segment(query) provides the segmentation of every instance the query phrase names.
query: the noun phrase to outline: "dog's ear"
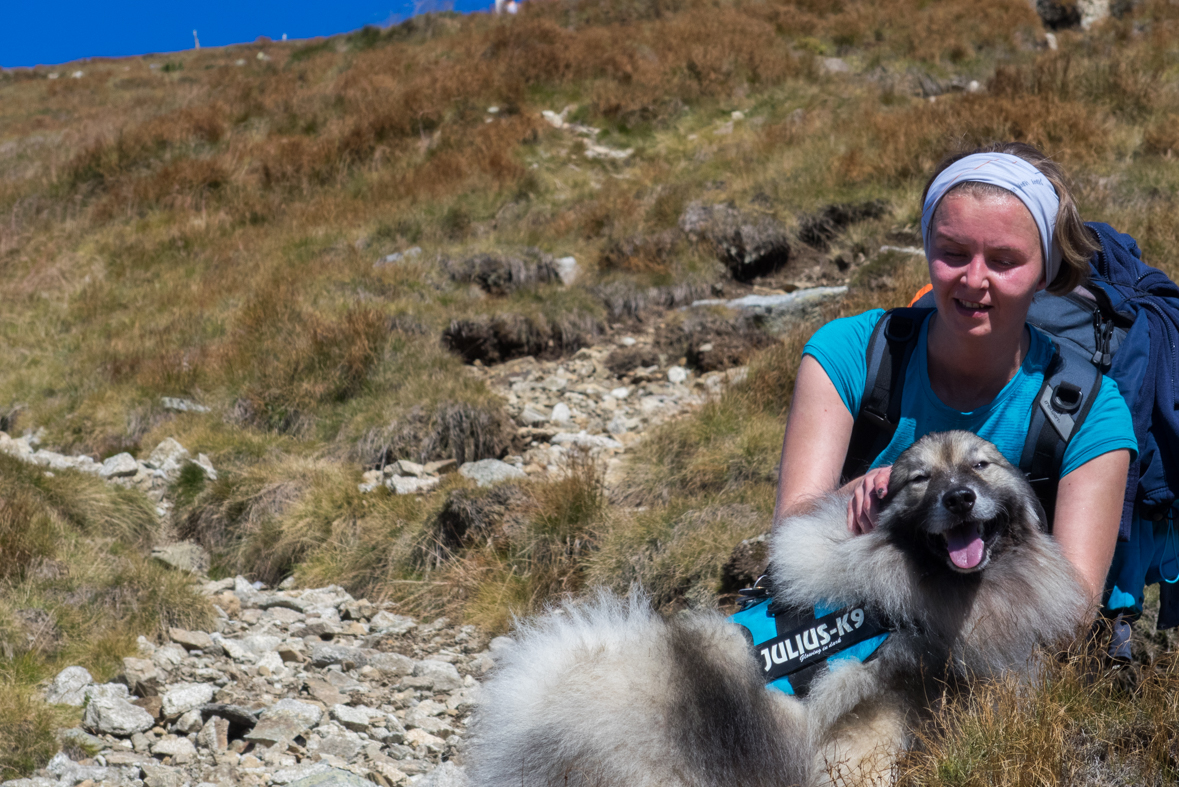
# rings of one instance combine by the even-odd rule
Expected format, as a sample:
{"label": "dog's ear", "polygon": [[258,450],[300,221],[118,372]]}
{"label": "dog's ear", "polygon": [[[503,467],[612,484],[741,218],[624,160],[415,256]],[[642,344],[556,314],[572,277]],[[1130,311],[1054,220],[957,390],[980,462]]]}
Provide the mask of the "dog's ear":
{"label": "dog's ear", "polygon": [[1051,535],[1052,529],[1052,524],[1049,520],[1046,511],[1038,497],[1029,489],[1028,499],[1026,504],[1029,510],[1029,521],[1034,521],[1038,523],[1040,532]]}

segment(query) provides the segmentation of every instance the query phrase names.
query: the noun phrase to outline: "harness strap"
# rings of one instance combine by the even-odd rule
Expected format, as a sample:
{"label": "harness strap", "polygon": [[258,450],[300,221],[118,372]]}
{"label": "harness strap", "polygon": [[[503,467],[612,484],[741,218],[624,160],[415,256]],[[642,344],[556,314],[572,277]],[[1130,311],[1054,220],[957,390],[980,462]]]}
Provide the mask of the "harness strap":
{"label": "harness strap", "polygon": [[889,310],[877,324],[871,337],[867,351],[866,383],[858,414],[855,420],[842,473],[843,482],[864,474],[874,458],[887,447],[893,436],[900,418],[901,396],[906,370],[917,342],[920,326],[933,308],[909,307]]}
{"label": "harness strap", "polygon": [[1019,465],[1027,474],[1028,480],[1045,510],[1045,522],[1050,533],[1054,514],[1056,492],[1065,449],[1074,432],[1084,420],[1099,392],[1102,378],[1100,372],[1086,359],[1059,345],[1057,351],[1045,373],[1044,380],[1035,400],[1025,444]]}

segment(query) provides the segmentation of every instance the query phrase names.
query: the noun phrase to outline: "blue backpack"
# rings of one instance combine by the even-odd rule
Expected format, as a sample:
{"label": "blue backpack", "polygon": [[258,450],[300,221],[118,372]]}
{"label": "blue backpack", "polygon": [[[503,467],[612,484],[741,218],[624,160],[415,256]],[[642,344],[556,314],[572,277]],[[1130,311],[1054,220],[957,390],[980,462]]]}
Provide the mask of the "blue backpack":
{"label": "blue backpack", "polygon": [[[1029,310],[1027,321],[1054,337],[1058,352],[1046,372],[1020,463],[1051,519],[1062,458],[1070,437],[1082,423],[1099,388],[1102,373],[1115,381],[1131,412],[1139,453],[1129,470],[1119,531],[1119,542],[1157,538],[1153,533],[1132,532],[1136,519],[1146,520],[1138,530],[1167,519],[1165,543],[1129,550],[1120,545],[1111,576],[1123,568],[1118,561],[1147,559],[1152,565],[1134,568],[1129,574],[1162,579],[1159,629],[1179,625],[1179,537],[1174,534],[1173,515],[1179,478],[1179,286],[1160,271],[1143,262],[1136,240],[1103,223],[1086,223],[1102,247],[1091,259],[1089,282],[1084,289],[1061,297],[1038,292]],[[891,438],[899,419],[900,391],[921,322],[932,308],[932,297],[928,294],[909,309],[892,309],[877,325],[867,350],[868,375],[860,413],[856,420],[843,473],[848,480],[862,474]],[[1141,602],[1141,587],[1124,589]]]}

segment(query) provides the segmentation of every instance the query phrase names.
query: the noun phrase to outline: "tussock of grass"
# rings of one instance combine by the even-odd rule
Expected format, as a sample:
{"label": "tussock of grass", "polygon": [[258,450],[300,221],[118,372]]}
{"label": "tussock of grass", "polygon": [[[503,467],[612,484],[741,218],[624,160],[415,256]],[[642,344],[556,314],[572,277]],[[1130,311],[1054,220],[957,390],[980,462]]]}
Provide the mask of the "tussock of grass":
{"label": "tussock of grass", "polygon": [[1156,785],[1175,783],[1177,764],[1175,742],[1179,729],[1179,674],[1173,654],[1144,669],[1134,688],[1128,691],[1126,676],[1089,653],[1075,652],[1047,666],[1039,682],[1030,686],[1011,679],[976,686],[973,691],[939,713],[913,753],[903,762],[901,785],[1055,785],[1121,783]]}

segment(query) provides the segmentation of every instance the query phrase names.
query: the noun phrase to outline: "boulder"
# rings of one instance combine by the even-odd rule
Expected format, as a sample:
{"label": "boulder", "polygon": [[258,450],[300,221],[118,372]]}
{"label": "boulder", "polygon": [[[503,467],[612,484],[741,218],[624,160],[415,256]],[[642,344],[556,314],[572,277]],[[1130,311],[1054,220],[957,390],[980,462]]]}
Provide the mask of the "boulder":
{"label": "boulder", "polygon": [[196,684],[190,683],[188,684],[178,684],[168,689],[162,696],[162,712],[165,718],[176,718],[194,709],[200,708],[211,701],[216,692],[216,687],[211,684],[202,683]]}
{"label": "boulder", "polygon": [[45,699],[52,704],[60,704],[78,707],[83,705],[85,697],[85,688],[93,683],[90,673],[81,666],[70,666],[59,672],[50,685]]}
{"label": "boulder", "polygon": [[97,734],[106,734],[118,737],[128,737],[137,732],[143,732],[154,726],[155,720],[151,714],[125,699],[114,697],[95,697],[87,704],[83,718],[83,727]]}
{"label": "boulder", "polygon": [[171,737],[158,741],[151,746],[151,754],[158,758],[170,757],[172,765],[179,765],[187,763],[195,759],[197,755],[196,748],[192,742],[185,737]]}
{"label": "boulder", "polygon": [[211,651],[216,647],[214,642],[208,633],[197,631],[190,631],[174,627],[168,630],[171,640],[189,651],[197,650],[206,651]]}
{"label": "boulder", "polygon": [[139,465],[131,454],[125,452],[110,457],[103,462],[98,474],[103,478],[118,478],[135,476],[139,471]]}

